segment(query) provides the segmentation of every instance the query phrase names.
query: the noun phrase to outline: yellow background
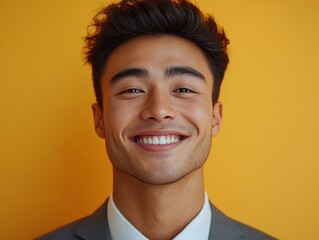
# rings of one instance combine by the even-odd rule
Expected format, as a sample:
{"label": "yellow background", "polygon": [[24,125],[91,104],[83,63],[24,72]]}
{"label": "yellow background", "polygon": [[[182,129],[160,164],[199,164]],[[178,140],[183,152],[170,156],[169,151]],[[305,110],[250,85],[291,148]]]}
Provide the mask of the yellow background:
{"label": "yellow background", "polygon": [[[198,0],[199,6],[206,12],[212,13],[225,29],[231,41],[230,52],[231,62],[222,87],[221,99],[224,104],[224,119],[220,135],[213,140],[213,149],[205,170],[207,192],[216,205],[229,215],[283,239],[319,239],[319,149],[318,141],[319,131],[319,2],[315,0]],[[12,240],[21,239],[30,239],[92,212],[101,204],[111,191],[111,167],[106,157],[103,141],[94,134],[90,105],[94,100],[89,67],[83,65],[81,54],[85,29],[96,9],[103,3],[99,0],[66,1],[62,0],[48,1],[37,0],[27,1],[0,0],[0,7],[0,172],[0,239]]]}

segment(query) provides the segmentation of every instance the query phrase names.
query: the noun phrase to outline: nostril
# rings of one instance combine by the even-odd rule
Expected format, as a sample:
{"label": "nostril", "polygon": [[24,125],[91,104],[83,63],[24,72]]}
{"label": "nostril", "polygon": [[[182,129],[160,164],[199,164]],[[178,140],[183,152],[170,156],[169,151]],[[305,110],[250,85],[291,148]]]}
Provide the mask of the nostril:
{"label": "nostril", "polygon": [[170,106],[166,106],[159,105],[161,106],[154,104],[156,105],[147,105],[142,111],[140,117],[144,120],[160,121],[174,119],[176,115],[176,112],[174,108]]}
{"label": "nostril", "polygon": [[146,118],[149,120],[156,120],[157,121],[163,119],[171,119],[174,117],[167,115],[169,116],[159,117],[153,117],[153,116]]}

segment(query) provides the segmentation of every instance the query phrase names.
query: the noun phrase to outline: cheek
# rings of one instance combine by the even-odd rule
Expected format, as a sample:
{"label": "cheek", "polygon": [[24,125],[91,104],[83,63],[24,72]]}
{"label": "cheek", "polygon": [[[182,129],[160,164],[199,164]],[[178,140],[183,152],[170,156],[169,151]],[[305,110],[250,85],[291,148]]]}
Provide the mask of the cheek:
{"label": "cheek", "polygon": [[119,102],[110,100],[108,105],[105,109],[104,116],[106,120],[105,125],[106,123],[106,127],[107,135],[121,135],[123,131],[136,117],[137,111],[128,104],[124,102]]}
{"label": "cheek", "polygon": [[183,115],[190,122],[196,127],[200,133],[200,129],[209,127],[210,128],[212,124],[212,114],[213,116],[212,109],[212,104],[208,103],[210,102],[206,100],[202,101],[200,101],[189,104],[187,107],[180,108]]}

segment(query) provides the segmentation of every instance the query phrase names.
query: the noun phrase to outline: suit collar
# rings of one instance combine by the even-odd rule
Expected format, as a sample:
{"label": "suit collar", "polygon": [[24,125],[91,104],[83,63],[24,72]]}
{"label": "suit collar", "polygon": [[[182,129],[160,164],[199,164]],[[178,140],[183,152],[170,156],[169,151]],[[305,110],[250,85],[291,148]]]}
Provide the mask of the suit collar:
{"label": "suit collar", "polygon": [[101,207],[96,210],[91,216],[89,216],[81,221],[77,227],[75,231],[75,235],[76,235],[82,239],[89,240],[111,240],[111,237],[108,225],[107,214],[107,204],[108,200],[106,200]]}
{"label": "suit collar", "polygon": [[[74,233],[79,237],[86,240],[111,240],[107,217],[107,204],[108,200],[106,200],[104,204],[99,208],[90,216],[82,220],[77,227]],[[212,215],[211,226],[208,240],[221,239],[234,240],[239,238],[242,234],[241,230],[238,227],[235,222],[226,216],[221,212],[211,203],[210,204]]]}
{"label": "suit collar", "polygon": [[238,239],[243,234],[241,230],[238,227],[233,220],[226,216],[221,212],[211,203],[210,204],[210,205],[212,213],[212,218],[209,237],[208,239],[210,240],[219,239],[231,240]]}

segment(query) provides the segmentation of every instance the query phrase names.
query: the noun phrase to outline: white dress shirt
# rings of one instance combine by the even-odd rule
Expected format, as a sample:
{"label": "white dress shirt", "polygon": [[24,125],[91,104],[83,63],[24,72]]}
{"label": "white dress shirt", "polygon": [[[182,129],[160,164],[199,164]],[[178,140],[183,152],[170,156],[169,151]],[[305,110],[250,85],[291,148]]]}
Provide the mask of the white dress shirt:
{"label": "white dress shirt", "polygon": [[[116,206],[114,202],[111,194],[109,198],[107,209],[108,220],[110,232],[112,240],[147,240],[147,238],[138,231],[121,213]],[[173,239],[176,240],[207,240],[209,235],[211,220],[211,211],[210,206],[206,192],[205,193],[204,205],[201,210],[197,216]]]}

